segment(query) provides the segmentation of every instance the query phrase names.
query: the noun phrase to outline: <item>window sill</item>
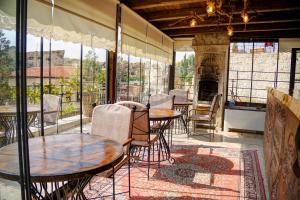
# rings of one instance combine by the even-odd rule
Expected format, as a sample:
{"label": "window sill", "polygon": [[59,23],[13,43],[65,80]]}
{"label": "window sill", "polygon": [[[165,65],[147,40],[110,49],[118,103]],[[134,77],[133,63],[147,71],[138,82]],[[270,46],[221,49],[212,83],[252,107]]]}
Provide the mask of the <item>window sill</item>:
{"label": "window sill", "polygon": [[241,106],[230,106],[232,107],[226,106],[225,109],[238,110],[253,111],[265,112],[266,110],[266,108],[259,107],[255,107]]}

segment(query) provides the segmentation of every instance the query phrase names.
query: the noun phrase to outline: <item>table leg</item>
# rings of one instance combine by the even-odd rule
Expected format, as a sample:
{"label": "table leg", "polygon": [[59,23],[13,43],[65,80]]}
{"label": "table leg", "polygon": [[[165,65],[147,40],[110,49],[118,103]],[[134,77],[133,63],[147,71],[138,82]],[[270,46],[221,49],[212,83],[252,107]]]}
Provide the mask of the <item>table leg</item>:
{"label": "table leg", "polygon": [[[165,149],[166,155],[166,160],[167,160],[172,163],[174,162],[174,159],[171,157],[171,153],[169,145],[166,140],[164,135],[165,131],[166,130],[170,127],[171,123],[172,120],[164,120],[166,121],[161,121],[161,126],[159,131],[161,146],[162,144],[162,150]],[[163,153],[162,154],[163,156]]]}
{"label": "table leg", "polygon": [[[5,134],[5,140],[4,145],[7,145],[15,142],[16,140],[16,126],[17,128],[16,120],[16,116],[14,115],[6,115],[0,117],[0,122],[5,131],[4,136]],[[33,133],[31,132],[30,127],[34,121],[37,116],[37,113],[28,113],[27,118],[27,132],[29,137],[34,137]]]}
{"label": "table leg", "polygon": [[31,185],[31,193],[33,198],[41,200],[47,199],[52,200],[62,199],[75,200],[85,200],[87,199],[83,191],[86,186],[89,182],[93,176],[88,175],[84,177],[79,179],[69,181],[57,182],[33,182]]}

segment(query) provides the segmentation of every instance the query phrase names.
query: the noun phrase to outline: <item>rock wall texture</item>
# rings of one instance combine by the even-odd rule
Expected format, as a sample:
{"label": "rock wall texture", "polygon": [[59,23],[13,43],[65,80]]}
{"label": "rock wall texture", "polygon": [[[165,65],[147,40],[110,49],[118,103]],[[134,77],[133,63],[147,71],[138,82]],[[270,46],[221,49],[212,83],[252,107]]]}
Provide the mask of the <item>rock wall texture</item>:
{"label": "rock wall texture", "polygon": [[[261,52],[259,53],[255,53],[253,59],[253,78],[252,87],[258,89],[252,91],[252,96],[262,98],[267,98],[267,87],[275,87],[274,82],[277,76],[277,88],[282,91],[288,92],[290,76],[291,56],[291,52],[279,52],[278,65],[277,67],[277,52],[273,53],[267,53]],[[251,81],[246,79],[251,79],[252,59],[252,53],[238,53],[230,52],[229,71],[230,69],[228,86],[231,91],[233,86],[234,94],[238,96],[250,96],[250,89],[245,89],[250,87]],[[252,100],[263,103],[265,102],[265,100],[253,99]],[[241,101],[248,101],[247,97],[241,97]],[[238,80],[238,86],[240,89],[235,89],[237,82],[237,78],[242,80]],[[276,72],[278,66],[278,75]]]}

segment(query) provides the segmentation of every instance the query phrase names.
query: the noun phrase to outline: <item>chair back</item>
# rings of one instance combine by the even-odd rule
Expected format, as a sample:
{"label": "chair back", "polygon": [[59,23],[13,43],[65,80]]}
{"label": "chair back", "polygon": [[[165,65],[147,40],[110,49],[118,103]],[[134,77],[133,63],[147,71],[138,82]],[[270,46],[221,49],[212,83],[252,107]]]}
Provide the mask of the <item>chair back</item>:
{"label": "chair back", "polygon": [[44,104],[44,121],[48,123],[56,123],[59,116],[60,107],[60,103],[61,99],[60,96],[53,95],[49,94],[44,94],[43,98]]}
{"label": "chair back", "polygon": [[223,94],[216,94],[214,97],[210,108],[209,115],[210,118],[214,118],[215,117],[220,106],[220,102],[222,95]]}
{"label": "chair back", "polygon": [[146,106],[143,104],[135,102],[129,101],[122,101],[115,104],[120,105],[122,105],[127,107],[133,109],[133,122],[132,133],[132,137],[134,140],[135,141],[145,141],[150,142],[150,129],[149,110],[149,104]]}
{"label": "chair back", "polygon": [[175,100],[173,101],[178,102],[187,102],[188,100],[188,92],[190,92],[183,89],[174,89],[169,91],[169,95],[175,96]]}
{"label": "chair back", "polygon": [[[126,107],[121,105],[111,104],[107,104],[105,105],[100,105],[95,107],[93,111],[92,120],[91,134],[104,136],[110,139],[118,142],[122,145],[127,139],[131,138],[132,126],[132,110]],[[127,153],[129,149],[127,147],[126,152]]]}
{"label": "chair back", "polygon": [[151,95],[149,99],[150,107],[152,108],[169,109],[173,109],[174,107],[174,100],[175,96],[164,94],[154,94],[156,95]]}

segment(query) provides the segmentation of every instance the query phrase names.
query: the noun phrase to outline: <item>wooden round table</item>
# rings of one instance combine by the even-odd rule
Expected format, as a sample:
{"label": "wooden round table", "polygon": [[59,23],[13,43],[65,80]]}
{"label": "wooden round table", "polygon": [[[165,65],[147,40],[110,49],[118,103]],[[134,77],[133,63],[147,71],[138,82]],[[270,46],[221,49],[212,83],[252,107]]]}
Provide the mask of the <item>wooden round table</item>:
{"label": "wooden round table", "polygon": [[169,144],[170,142],[170,136],[168,133],[168,143],[166,140],[164,134],[165,130],[169,129],[172,121],[173,120],[181,117],[182,113],[180,111],[167,109],[159,109],[153,108],[149,110],[149,120],[153,122],[154,123],[159,123],[159,130],[160,139],[161,143],[164,148],[162,148],[162,152],[165,152],[166,154],[167,155],[162,154],[162,160],[173,160],[173,158],[171,156]]}
{"label": "wooden round table", "polygon": [[[95,174],[99,173],[111,168],[124,157],[123,146],[115,141],[107,139],[101,136],[78,134],[69,134],[67,135],[56,135],[32,138],[29,139],[30,175],[32,183],[31,190],[35,198],[40,199],[48,195],[55,199],[55,198],[59,199],[68,195],[69,193],[73,195],[74,199],[86,199],[83,193],[83,189]],[[0,148],[0,177],[16,181],[20,179],[18,160],[18,147],[17,142]]]}
{"label": "wooden round table", "polygon": [[[0,126],[4,128],[5,141],[5,145],[15,142],[16,132],[16,121],[17,114],[16,105],[6,105],[4,106],[0,106]],[[29,128],[36,118],[41,109],[40,110],[40,105],[28,105],[27,110],[27,128],[28,128],[27,132],[29,136],[29,137],[33,137],[33,135]]]}
{"label": "wooden round table", "polygon": [[185,133],[188,133],[188,120],[189,106],[194,104],[190,101],[176,101],[175,100],[174,105],[175,110],[183,112],[182,113],[182,115],[178,120],[177,119],[174,128],[175,126],[175,135],[177,132],[177,127],[179,130],[182,126],[180,125],[180,121],[182,125],[183,125]]}

